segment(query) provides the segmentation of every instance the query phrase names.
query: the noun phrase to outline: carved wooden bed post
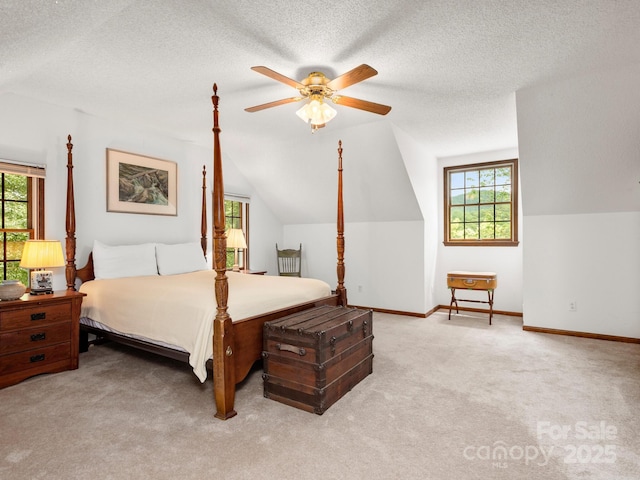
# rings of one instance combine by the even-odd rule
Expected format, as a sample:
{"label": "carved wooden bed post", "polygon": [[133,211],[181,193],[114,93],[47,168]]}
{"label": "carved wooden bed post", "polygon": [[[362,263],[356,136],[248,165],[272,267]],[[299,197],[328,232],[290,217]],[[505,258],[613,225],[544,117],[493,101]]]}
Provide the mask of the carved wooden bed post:
{"label": "carved wooden bed post", "polygon": [[215,417],[221,419],[227,419],[236,415],[234,408],[235,391],[234,350],[234,344],[232,320],[227,311],[228,289],[228,280],[226,274],[226,247],[223,172],[219,137],[220,129],[218,121],[218,106],[217,85],[214,83],[212,100],[213,106],[214,161],[213,172],[214,179],[213,196],[213,218],[214,222],[213,245],[213,254],[214,268],[217,272],[215,280],[215,294],[217,302],[217,312],[214,321],[213,348],[213,377],[214,393],[217,411]]}
{"label": "carved wooden bed post", "polygon": [[67,285],[67,290],[75,290],[76,268],[75,260],[76,246],[75,229],[76,231],[74,194],[73,181],[73,157],[72,152],[73,144],[71,143],[72,137],[68,134],[67,152],[67,188],[66,211],[66,260],[65,273]]}
{"label": "carved wooden bed post", "polygon": [[338,297],[338,304],[347,307],[347,293],[344,284],[345,269],[344,260],[345,243],[344,238],[344,219],[343,202],[342,163],[342,143],[339,139],[338,146],[338,188],[337,211],[337,252],[338,256],[337,273],[338,284],[336,290]]}
{"label": "carved wooden bed post", "polygon": [[206,167],[207,166],[203,165],[202,177],[202,195],[201,218],[201,246],[203,253],[206,259],[207,251],[207,220],[206,197]]}

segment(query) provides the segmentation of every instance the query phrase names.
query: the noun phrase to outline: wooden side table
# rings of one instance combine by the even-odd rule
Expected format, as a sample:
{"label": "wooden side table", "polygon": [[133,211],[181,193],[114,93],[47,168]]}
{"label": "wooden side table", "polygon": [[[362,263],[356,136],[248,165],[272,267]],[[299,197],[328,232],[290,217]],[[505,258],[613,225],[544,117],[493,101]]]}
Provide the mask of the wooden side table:
{"label": "wooden side table", "polygon": [[[455,271],[447,273],[447,283],[448,287],[451,291],[451,298],[449,310],[449,321],[451,317],[451,313],[454,303],[456,308],[456,313],[459,313],[458,308],[458,301],[468,302],[483,303],[489,304],[489,326],[492,322],[494,290],[497,286],[497,275],[493,272],[477,272]],[[456,297],[456,289],[478,290],[487,291],[488,297],[488,301],[461,299]]]}
{"label": "wooden side table", "polygon": [[31,295],[27,293],[17,300],[0,302],[0,388],[15,384],[29,377],[44,373],[51,373],[78,368],[79,340],[79,321],[82,299],[86,294],[73,291],[58,291],[51,294],[41,295]]}

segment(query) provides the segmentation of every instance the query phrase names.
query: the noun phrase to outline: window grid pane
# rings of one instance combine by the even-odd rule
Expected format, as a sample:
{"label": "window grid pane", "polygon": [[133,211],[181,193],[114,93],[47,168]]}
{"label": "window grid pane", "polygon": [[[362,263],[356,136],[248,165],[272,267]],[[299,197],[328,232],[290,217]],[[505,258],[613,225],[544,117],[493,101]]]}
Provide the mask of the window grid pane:
{"label": "window grid pane", "polygon": [[[248,204],[241,201],[229,200],[225,200],[225,229],[234,228],[243,229],[247,244],[249,243],[248,232],[247,228],[245,228],[245,211],[248,216]],[[248,268],[246,267],[248,256],[248,249],[238,249],[238,264],[241,269]],[[227,270],[233,268],[235,256],[235,249],[231,248],[227,248],[226,263]]]}
{"label": "window grid pane", "polygon": [[480,238],[483,239],[494,239],[495,237],[495,226],[494,222],[481,222],[480,225]]}
{"label": "window grid pane", "polygon": [[465,200],[465,189],[453,189],[451,190],[450,201],[451,205],[460,205],[464,204]]}
{"label": "window grid pane", "polygon": [[477,188],[468,188],[470,189],[465,189],[465,203],[468,204],[477,204],[479,201],[479,192]]}
{"label": "window grid pane", "polygon": [[505,241],[517,244],[513,229],[514,193],[514,177],[517,170],[517,159],[501,162],[495,162],[469,167],[445,167],[446,197],[448,201],[445,230],[449,236],[444,241],[500,241],[502,245]]}
{"label": "window grid pane", "polygon": [[465,232],[465,239],[478,239],[479,237],[479,224],[477,223],[465,223],[464,234]]}
{"label": "window grid pane", "polygon": [[491,222],[495,221],[495,205],[481,205],[480,208],[480,221],[485,222]]}
{"label": "window grid pane", "polygon": [[479,186],[479,172],[476,170],[471,170],[466,172],[465,177],[465,187],[469,189],[471,189]]}
{"label": "window grid pane", "polygon": [[[2,213],[2,218],[0,236],[0,280],[18,280],[28,285],[28,272],[19,266],[24,244],[29,239],[35,237],[35,231],[29,227],[32,222],[38,224],[37,219],[29,219],[31,198],[29,193],[33,184],[35,189],[38,182],[32,182],[32,178],[22,175],[2,173],[0,177],[0,205]],[[40,213],[43,207],[34,209]]]}
{"label": "window grid pane", "polygon": [[480,170],[480,186],[491,186],[495,185],[495,169],[482,169],[484,170]]}
{"label": "window grid pane", "polygon": [[[240,204],[242,202],[227,200],[225,200],[225,230],[228,230],[232,228],[241,228],[242,222]],[[226,261],[226,268],[231,269],[235,262],[235,248],[227,248]],[[238,250],[238,264],[241,265],[240,259],[242,250]]]}

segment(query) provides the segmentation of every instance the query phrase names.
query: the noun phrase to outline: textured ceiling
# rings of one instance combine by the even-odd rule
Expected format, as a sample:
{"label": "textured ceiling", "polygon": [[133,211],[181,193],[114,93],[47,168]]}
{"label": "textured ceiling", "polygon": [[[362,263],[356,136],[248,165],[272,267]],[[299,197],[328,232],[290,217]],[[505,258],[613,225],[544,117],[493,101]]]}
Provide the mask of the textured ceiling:
{"label": "textured ceiling", "polygon": [[91,115],[141,124],[186,141],[211,145],[211,86],[218,83],[226,154],[231,155],[235,147],[246,154],[264,138],[276,142],[310,134],[308,128],[293,114],[300,104],[291,104],[255,113],[246,113],[243,108],[292,96],[295,90],[250,70],[253,65],[265,65],[291,78],[302,79],[312,70],[322,70],[330,79],[365,62],[379,71],[377,76],[344,90],[343,94],[393,106],[387,117],[338,106],[338,116],[326,129],[340,129],[380,120],[394,124],[422,144],[435,157],[517,146],[514,91],[542,82],[640,62],[640,0],[432,0],[368,0],[311,2],[236,0],[142,0],[3,0],[0,6],[0,93],[9,92],[76,109]]}

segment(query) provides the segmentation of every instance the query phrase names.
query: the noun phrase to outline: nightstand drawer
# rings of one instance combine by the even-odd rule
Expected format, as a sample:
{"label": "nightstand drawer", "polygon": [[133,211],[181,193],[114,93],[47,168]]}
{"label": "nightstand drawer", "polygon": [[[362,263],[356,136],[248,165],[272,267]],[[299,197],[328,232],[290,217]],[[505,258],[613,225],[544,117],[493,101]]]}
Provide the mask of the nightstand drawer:
{"label": "nightstand drawer", "polygon": [[26,370],[33,368],[40,368],[61,361],[70,360],[71,356],[71,351],[70,342],[30,350],[0,357],[0,375],[3,375]]}
{"label": "nightstand drawer", "polygon": [[28,328],[34,328],[71,319],[71,305],[68,301],[63,303],[52,303],[26,308],[4,311],[0,312],[0,331],[4,331]]}
{"label": "nightstand drawer", "polygon": [[59,324],[43,326],[39,328],[34,328],[14,331],[0,334],[0,355],[3,355],[26,350],[37,349],[54,344],[68,342],[71,337],[71,326],[70,322],[57,323]]}

